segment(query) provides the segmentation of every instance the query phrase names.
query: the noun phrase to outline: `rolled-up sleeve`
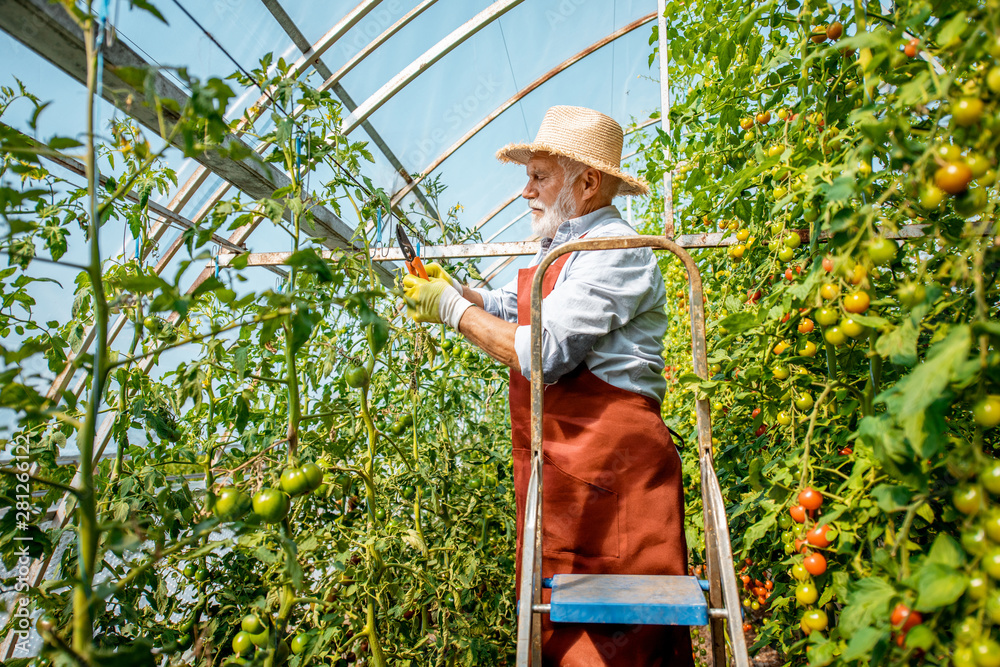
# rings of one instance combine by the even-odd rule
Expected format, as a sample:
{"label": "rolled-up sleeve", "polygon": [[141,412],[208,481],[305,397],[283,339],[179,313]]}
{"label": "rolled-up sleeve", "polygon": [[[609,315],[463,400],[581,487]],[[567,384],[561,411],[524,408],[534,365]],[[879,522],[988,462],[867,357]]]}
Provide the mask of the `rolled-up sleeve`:
{"label": "rolled-up sleeve", "polygon": [[495,290],[474,288],[474,291],[480,294],[483,299],[485,312],[509,322],[517,323],[518,316],[517,301],[517,277],[511,282]]}
{"label": "rolled-up sleeve", "polygon": [[[579,365],[601,337],[627,324],[635,315],[655,306],[659,295],[654,288],[658,267],[649,248],[582,252],[563,270],[568,272],[543,302],[543,376],[545,383],[552,383]],[[530,327],[522,326],[515,331],[515,347],[522,374],[530,378],[531,362]]]}

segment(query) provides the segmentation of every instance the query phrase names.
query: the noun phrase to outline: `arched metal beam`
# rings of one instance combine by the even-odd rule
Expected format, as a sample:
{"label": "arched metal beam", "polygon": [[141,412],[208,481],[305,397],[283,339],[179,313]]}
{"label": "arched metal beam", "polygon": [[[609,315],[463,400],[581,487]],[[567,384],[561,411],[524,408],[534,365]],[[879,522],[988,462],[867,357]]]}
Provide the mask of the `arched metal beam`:
{"label": "arched metal beam", "polygon": [[342,134],[347,135],[407,85],[446,55],[501,16],[525,0],[498,0],[445,37],[393,77],[367,99],[342,123],[341,130]]}
{"label": "arched metal beam", "polygon": [[[332,80],[333,74],[320,57],[312,55],[315,50],[295,23],[285,11],[278,0],[261,0],[265,6],[295,45],[303,53],[305,60],[296,61],[301,65],[312,60],[312,65],[316,72],[326,80]],[[367,119],[362,125],[372,142],[407,183],[413,180],[399,159],[373,125]],[[350,114],[357,106],[350,94],[337,82],[331,82],[330,87]],[[418,189],[415,193],[425,210],[433,217],[439,217],[436,209],[426,196]],[[296,118],[303,110],[301,106],[292,111]]]}
{"label": "arched metal beam", "polygon": [[644,16],[597,41],[561,63],[523,88],[485,117],[481,121],[441,154],[421,172],[421,174],[393,195],[391,203],[395,204],[399,201],[457,150],[508,109],[552,78],[594,52],[656,18],[656,12]]}
{"label": "arched metal beam", "polygon": [[350,59],[339,69],[327,78],[316,90],[323,92],[337,83],[361,62],[401,29],[438,1],[436,0],[424,0],[379,35]]}

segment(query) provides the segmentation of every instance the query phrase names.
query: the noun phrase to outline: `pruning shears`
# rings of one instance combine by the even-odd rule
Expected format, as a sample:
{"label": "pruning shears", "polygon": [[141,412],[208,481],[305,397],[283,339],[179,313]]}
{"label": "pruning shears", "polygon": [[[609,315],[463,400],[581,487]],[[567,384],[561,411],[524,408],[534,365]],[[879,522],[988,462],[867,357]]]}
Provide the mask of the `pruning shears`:
{"label": "pruning shears", "polygon": [[400,248],[404,256],[406,268],[410,274],[418,276],[426,280],[428,276],[421,260],[417,254],[404,229],[402,224],[396,224],[396,233]]}

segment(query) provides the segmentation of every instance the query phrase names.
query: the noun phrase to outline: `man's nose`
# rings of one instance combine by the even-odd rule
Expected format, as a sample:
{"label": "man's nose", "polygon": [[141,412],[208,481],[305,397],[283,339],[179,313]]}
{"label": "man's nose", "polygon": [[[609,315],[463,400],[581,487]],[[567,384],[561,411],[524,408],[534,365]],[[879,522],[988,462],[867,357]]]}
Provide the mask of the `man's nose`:
{"label": "man's nose", "polygon": [[527,199],[535,199],[538,195],[537,190],[530,179],[526,184],[521,193],[521,197]]}

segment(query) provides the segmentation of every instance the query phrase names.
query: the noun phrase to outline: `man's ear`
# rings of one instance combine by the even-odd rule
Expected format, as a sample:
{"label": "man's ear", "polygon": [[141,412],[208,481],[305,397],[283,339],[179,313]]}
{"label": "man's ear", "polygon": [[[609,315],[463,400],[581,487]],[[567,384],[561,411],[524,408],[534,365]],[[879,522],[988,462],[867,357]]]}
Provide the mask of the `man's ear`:
{"label": "man's ear", "polygon": [[603,176],[602,172],[592,167],[588,167],[583,174],[580,179],[583,186],[582,200],[586,201],[591,199],[598,195]]}

